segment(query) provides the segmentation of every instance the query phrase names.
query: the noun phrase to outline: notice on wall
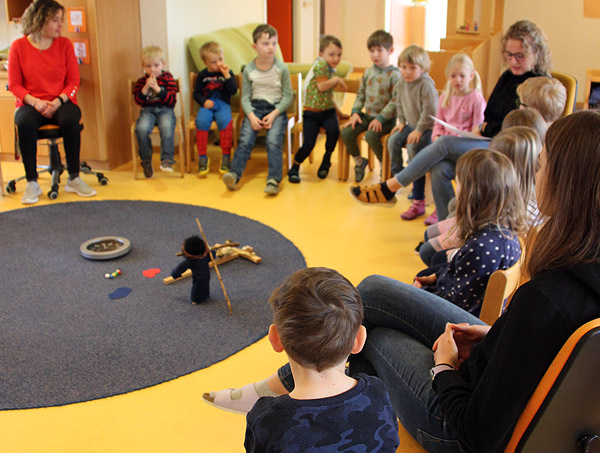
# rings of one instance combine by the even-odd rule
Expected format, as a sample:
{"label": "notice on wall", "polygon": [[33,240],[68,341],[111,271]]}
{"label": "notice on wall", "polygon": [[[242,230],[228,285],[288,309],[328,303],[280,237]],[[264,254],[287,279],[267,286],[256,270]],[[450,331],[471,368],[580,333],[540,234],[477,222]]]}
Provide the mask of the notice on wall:
{"label": "notice on wall", "polygon": [[72,39],[75,54],[78,64],[90,64],[89,46],[89,41],[86,39]]}
{"label": "notice on wall", "polygon": [[86,28],[85,11],[84,7],[67,7],[67,17],[68,31],[74,33],[84,33],[87,31]]}

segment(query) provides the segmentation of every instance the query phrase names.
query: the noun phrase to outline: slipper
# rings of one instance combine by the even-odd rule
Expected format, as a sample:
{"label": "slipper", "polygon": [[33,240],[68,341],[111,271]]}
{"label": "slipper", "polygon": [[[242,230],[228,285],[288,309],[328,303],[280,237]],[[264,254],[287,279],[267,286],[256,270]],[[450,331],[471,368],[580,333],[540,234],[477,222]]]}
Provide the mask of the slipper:
{"label": "slipper", "polygon": [[379,204],[386,207],[392,207],[396,204],[397,200],[395,196],[388,200],[385,197],[381,190],[381,184],[375,184],[368,186],[356,186],[350,187],[350,194],[358,201],[363,204]]}
{"label": "slipper", "polygon": [[259,398],[254,386],[254,383],[250,383],[238,389],[228,389],[217,391],[212,391],[209,393],[204,393],[202,396],[203,401],[210,405],[229,412],[245,415],[250,411]]}

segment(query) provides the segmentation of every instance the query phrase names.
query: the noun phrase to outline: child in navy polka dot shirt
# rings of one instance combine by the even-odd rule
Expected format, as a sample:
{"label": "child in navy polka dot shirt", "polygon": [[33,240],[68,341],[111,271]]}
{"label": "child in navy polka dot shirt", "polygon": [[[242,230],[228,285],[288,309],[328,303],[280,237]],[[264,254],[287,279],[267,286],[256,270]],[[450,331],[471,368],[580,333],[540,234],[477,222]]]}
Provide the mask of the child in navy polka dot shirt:
{"label": "child in navy polka dot shirt", "polygon": [[526,227],[526,216],[525,205],[519,187],[519,181],[511,161],[500,153],[492,150],[474,149],[465,154],[458,160],[456,172],[457,196],[456,231],[462,245],[449,259],[444,265],[421,272],[415,279],[414,285],[420,287],[441,297],[478,316],[490,275],[498,269],[506,269],[517,263],[521,256],[521,250],[518,235],[524,232]]}

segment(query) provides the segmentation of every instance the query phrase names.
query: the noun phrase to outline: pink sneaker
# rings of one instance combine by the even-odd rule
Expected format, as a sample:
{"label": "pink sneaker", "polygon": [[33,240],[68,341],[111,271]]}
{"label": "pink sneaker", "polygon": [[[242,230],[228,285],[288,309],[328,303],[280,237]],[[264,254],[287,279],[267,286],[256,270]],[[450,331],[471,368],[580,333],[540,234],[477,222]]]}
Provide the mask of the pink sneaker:
{"label": "pink sneaker", "polygon": [[434,210],[434,211],[428,218],[424,220],[424,224],[428,226],[438,223],[437,210]]}
{"label": "pink sneaker", "polygon": [[409,209],[401,214],[401,218],[405,220],[412,220],[417,217],[425,214],[425,204],[424,200],[414,200],[412,204]]}

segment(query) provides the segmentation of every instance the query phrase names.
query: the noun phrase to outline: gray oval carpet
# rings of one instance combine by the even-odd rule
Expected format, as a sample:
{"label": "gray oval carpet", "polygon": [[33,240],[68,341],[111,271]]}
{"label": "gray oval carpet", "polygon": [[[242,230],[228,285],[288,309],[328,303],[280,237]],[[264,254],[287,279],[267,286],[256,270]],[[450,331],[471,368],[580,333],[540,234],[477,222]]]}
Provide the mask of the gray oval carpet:
{"label": "gray oval carpet", "polygon": [[[272,316],[267,300],[272,290],[294,271],[305,267],[305,261],[300,251],[288,240],[272,228],[253,220],[214,209],[182,204],[139,201],[92,201],[48,205],[0,213],[0,270],[2,277],[0,293],[0,409],[5,410],[61,405],[121,394],[170,380],[216,363],[263,337],[267,332]],[[252,246],[263,261],[259,265],[240,258],[219,267],[234,313],[230,315],[216,274],[211,270],[211,299],[200,305],[190,304],[191,278],[168,286],[161,282],[182,259],[176,255],[184,238],[198,233],[195,218],[200,220],[210,245],[228,239]],[[130,253],[120,258],[104,261],[91,261],[80,256],[79,245],[92,238],[113,235],[128,238],[133,246]],[[111,300],[108,295],[122,287],[132,289],[127,297]],[[162,271],[154,278],[146,278],[141,272],[157,267]],[[111,280],[103,276],[120,268],[123,274]]]}

